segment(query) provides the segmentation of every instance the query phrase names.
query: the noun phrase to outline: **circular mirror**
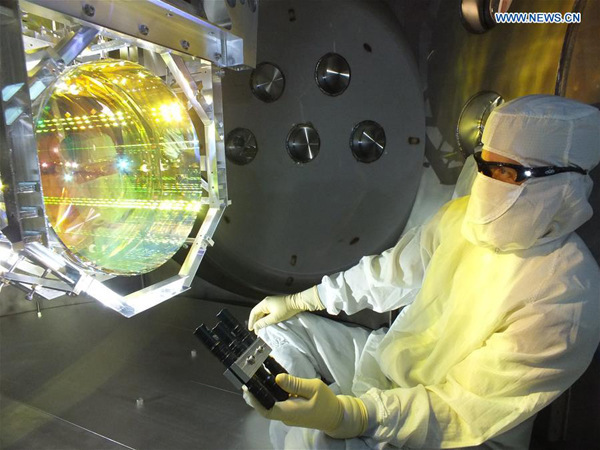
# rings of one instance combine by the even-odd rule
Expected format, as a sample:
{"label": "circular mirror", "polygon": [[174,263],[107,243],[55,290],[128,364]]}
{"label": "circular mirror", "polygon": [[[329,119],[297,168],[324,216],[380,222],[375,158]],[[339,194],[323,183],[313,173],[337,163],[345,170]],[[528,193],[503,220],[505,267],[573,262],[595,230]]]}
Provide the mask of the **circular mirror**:
{"label": "circular mirror", "polygon": [[36,120],[36,134],[46,212],[51,227],[74,259],[100,270],[121,275],[130,275],[148,272],[162,265],[183,245],[191,230],[201,205],[199,144],[195,130],[184,106],[163,80],[138,64],[108,59],[79,65],[68,70],[47,90]]}

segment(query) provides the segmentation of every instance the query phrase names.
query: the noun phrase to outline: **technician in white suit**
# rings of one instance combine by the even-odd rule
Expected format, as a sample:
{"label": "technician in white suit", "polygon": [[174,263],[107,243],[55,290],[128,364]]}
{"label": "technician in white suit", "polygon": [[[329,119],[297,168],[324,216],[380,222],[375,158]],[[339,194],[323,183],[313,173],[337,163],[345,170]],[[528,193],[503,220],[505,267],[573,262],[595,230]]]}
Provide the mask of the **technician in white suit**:
{"label": "technician in white suit", "polygon": [[[265,411],[251,395],[245,392],[246,401],[266,417],[291,425],[293,432],[277,445],[292,447],[366,447],[453,448],[481,445],[485,448],[527,448],[534,416],[576,381],[589,365],[600,340],[600,270],[588,249],[574,231],[593,215],[588,199],[593,183],[587,172],[600,161],[600,111],[585,104],[555,96],[535,95],[515,99],[494,110],[484,128],[482,152],[475,155],[478,171],[470,195],[449,202],[424,226],[407,232],[393,248],[377,256],[366,256],[350,270],[324,277],[320,285],[292,296],[267,297],[252,310],[248,325],[273,347],[273,356],[295,376],[279,375],[276,382],[296,396]],[[331,314],[356,312],[368,308],[380,312],[389,311],[409,304],[389,328],[372,332],[302,312],[326,309]]]}

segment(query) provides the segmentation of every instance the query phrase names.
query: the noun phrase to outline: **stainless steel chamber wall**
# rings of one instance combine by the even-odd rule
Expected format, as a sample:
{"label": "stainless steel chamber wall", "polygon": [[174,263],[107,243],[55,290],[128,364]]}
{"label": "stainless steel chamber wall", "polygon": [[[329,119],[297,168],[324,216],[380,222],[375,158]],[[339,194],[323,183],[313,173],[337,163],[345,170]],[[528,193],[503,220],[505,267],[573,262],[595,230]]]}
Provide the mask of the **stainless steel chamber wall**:
{"label": "stainless steel chamber wall", "polygon": [[223,80],[224,117],[229,191],[232,201],[215,235],[215,245],[210,250],[200,270],[201,276],[227,289],[256,298],[267,293],[296,292],[318,282],[322,276],[350,267],[363,255],[380,252],[393,245],[402,231],[410,213],[422,172],[425,131],[423,96],[416,63],[399,24],[384,3],[375,1],[267,1],[260,6],[256,71],[227,72]]}

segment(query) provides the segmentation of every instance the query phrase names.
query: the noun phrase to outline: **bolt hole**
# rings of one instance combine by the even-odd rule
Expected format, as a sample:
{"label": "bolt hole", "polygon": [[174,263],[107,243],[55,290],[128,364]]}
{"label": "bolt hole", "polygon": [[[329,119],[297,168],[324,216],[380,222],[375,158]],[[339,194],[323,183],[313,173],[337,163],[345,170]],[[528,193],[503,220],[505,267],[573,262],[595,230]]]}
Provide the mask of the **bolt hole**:
{"label": "bolt hole", "polygon": [[293,9],[289,9],[288,12],[288,17],[290,22],[294,22],[296,21],[296,17],[295,10]]}
{"label": "bolt hole", "polygon": [[428,162],[424,162],[423,165],[423,167],[428,168],[432,165]]}
{"label": "bolt hole", "polygon": [[350,241],[350,245],[354,245],[359,242],[360,238],[359,237],[355,237]]}
{"label": "bolt hole", "polygon": [[372,47],[367,43],[365,43],[364,42],[363,47],[365,50],[366,51],[370,53],[372,52]]}
{"label": "bolt hole", "polygon": [[420,143],[420,139],[417,137],[409,137],[408,139],[408,143],[411,145],[418,145]]}
{"label": "bolt hole", "polygon": [[294,278],[292,277],[288,277],[285,282],[286,287],[287,286],[291,286],[293,283],[294,282]]}
{"label": "bolt hole", "polygon": [[297,262],[297,255],[292,255],[290,260],[290,264],[293,266],[295,266]]}

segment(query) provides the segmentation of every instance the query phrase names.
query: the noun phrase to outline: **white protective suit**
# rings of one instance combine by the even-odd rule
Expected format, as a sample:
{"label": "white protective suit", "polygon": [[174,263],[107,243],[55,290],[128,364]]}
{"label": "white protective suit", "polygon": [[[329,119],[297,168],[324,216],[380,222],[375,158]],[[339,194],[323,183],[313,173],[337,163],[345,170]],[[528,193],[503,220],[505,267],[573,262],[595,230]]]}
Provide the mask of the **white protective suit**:
{"label": "white protective suit", "polygon": [[[370,424],[365,437],[338,442],[315,430],[294,428],[276,447],[381,448],[387,445],[414,448],[450,448],[472,446],[487,442],[487,448],[527,448],[533,416],[565,391],[587,368],[600,340],[600,270],[584,243],[573,231],[591,217],[589,176],[570,172],[510,185],[478,174],[471,195],[448,202],[424,227],[407,231],[396,246],[380,255],[363,257],[355,267],[323,279],[317,290],[329,314],[352,313],[369,308],[383,313],[408,304],[388,330],[364,331],[306,313],[258,332],[274,349],[273,355],[294,375],[305,377],[319,375],[334,382],[335,390],[360,397],[368,408]],[[530,166],[577,164],[588,171],[600,160],[600,112],[592,107],[553,96],[528,96],[509,102],[492,112],[483,135],[484,148]],[[286,427],[277,421],[273,427]]]}

